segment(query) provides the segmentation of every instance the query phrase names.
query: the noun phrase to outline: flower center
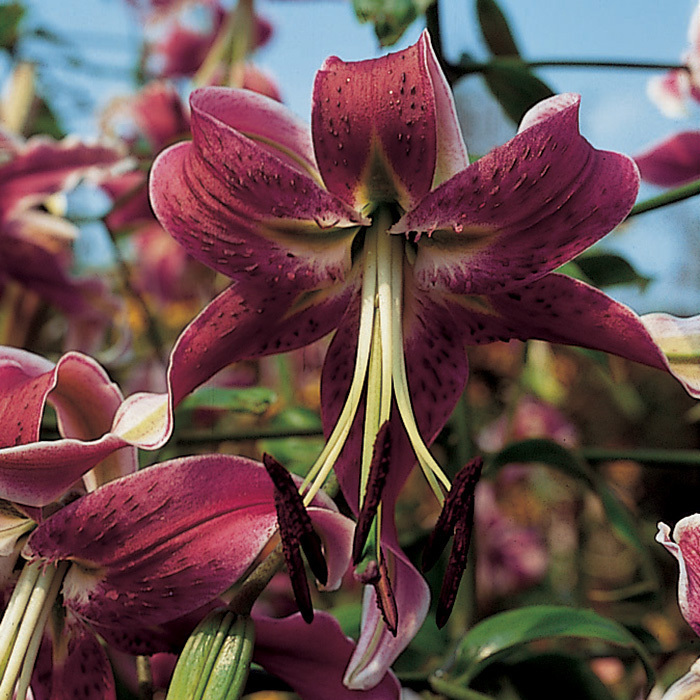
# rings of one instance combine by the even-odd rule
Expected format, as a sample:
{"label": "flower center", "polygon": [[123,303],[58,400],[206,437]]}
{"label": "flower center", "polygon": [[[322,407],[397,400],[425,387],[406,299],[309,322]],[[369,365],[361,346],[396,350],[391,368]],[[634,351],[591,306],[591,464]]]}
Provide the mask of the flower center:
{"label": "flower center", "polygon": [[404,269],[412,252],[411,243],[400,236],[387,234],[392,222],[391,211],[386,207],[379,207],[373,216],[372,224],[365,232],[361,261],[363,272],[358,339],[354,371],[345,403],[323,451],[311,469],[302,487],[305,491],[304,504],[309,504],[328,476],[344,446],[363,398],[365,402],[362,446],[359,503],[361,507],[368,481],[374,445],[381,426],[391,419],[392,405],[395,399],[402,423],[414,450],[417,460],[440,504],[444,503],[444,490],[449,490],[450,482],[430,453],[418,429],[411,402],[404,355],[403,322]]}

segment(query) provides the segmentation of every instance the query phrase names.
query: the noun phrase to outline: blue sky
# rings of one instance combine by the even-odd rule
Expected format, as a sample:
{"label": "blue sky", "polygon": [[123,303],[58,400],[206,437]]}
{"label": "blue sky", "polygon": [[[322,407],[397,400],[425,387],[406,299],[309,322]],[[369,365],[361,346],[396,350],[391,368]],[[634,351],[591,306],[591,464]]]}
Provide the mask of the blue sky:
{"label": "blue sky", "polygon": [[[579,58],[675,62],[685,46],[688,20],[696,3],[692,0],[543,0],[501,0],[525,56],[534,59]],[[97,133],[93,107],[130,90],[129,70],[140,42],[141,28],[124,0],[33,0],[33,19],[72,39],[77,53],[103,70],[81,71],[69,67],[50,50],[45,54],[61,113],[73,130],[86,135]],[[276,27],[272,42],[258,53],[258,62],[276,76],[288,106],[308,120],[313,74],[330,53],[351,61],[379,54],[371,27],[358,25],[346,0],[258,0],[259,11]],[[606,239],[606,246],[622,250],[644,272],[657,278],[643,296],[630,289],[613,290],[613,294],[639,311],[666,310],[687,314],[700,312],[700,221],[695,200],[662,211],[641,216],[620,233]],[[538,73],[556,90],[582,93],[581,130],[595,146],[632,153],[680,128],[700,128],[700,108],[685,122],[672,122],[661,115],[644,95],[649,72],[625,70],[543,69]],[[476,154],[507,139],[515,128],[501,121],[497,109],[486,107],[487,96],[477,76],[456,87],[456,98],[465,122],[468,148]],[[474,19],[473,3],[468,0],[451,0],[440,5],[448,57],[455,58],[464,50],[478,57],[485,55]],[[414,25],[399,46],[414,42],[422,27]],[[644,196],[658,191],[644,188]]]}

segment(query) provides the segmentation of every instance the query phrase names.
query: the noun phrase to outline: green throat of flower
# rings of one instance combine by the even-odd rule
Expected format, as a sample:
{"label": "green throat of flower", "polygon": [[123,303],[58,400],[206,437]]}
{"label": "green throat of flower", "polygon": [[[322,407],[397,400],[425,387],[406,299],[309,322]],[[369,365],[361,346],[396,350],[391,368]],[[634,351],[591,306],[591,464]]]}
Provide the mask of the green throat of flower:
{"label": "green throat of flower", "polygon": [[[365,409],[363,431],[359,503],[361,507],[366,496],[375,443],[381,427],[390,420],[394,400],[419,464],[439,502],[444,503],[444,491],[450,490],[450,482],[430,453],[418,429],[412,406],[407,377],[403,343],[404,268],[412,251],[409,244],[401,235],[391,235],[387,232],[393,222],[389,207],[381,207],[376,210],[370,227],[366,229],[360,261],[363,271],[358,340],[353,376],[344,406],[324,449],[304,482],[305,504],[309,504],[328,476],[343,448],[364,397]],[[376,541],[375,552],[379,551],[378,541],[382,508],[379,504],[373,535]]]}

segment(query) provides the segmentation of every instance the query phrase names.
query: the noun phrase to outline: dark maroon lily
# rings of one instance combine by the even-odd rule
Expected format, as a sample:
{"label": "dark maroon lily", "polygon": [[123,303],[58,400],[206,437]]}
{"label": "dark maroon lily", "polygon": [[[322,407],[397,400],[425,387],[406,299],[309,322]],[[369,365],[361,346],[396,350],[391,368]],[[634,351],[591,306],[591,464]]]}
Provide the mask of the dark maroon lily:
{"label": "dark maroon lily", "polygon": [[[425,33],[414,47],[381,58],[352,64],[330,57],[315,77],[311,133],[281,105],[245,91],[212,88],[195,91],[191,97],[193,141],[170,148],[154,164],[150,188],[154,210],[166,229],[194,256],[233,279],[233,284],[208,306],[182,335],[171,358],[170,379],[172,404],[228,363],[299,348],[335,330],[323,371],[322,406],[327,445],[307,479],[309,500],[334,468],[349,504],[358,513],[366,491],[376,436],[384,423],[391,422],[392,442],[374,556],[377,564],[384,549],[398,610],[398,636],[393,639],[369,595],[361,640],[345,679],[351,688],[371,687],[412,637],[428,609],[428,590],[422,578],[400,552],[391,515],[397,494],[417,459],[439,501],[451,484],[427,449],[448,418],[467,381],[466,345],[533,338],[599,349],[673,372],[690,392],[698,395],[697,344],[698,320],[656,315],[641,318],[596,289],[554,271],[620,224],[634,204],[640,179],[635,165],[627,156],[595,149],[578,133],[578,96],[561,94],[531,109],[513,140],[470,165],[451,95]],[[164,412],[162,398],[135,397]]]}

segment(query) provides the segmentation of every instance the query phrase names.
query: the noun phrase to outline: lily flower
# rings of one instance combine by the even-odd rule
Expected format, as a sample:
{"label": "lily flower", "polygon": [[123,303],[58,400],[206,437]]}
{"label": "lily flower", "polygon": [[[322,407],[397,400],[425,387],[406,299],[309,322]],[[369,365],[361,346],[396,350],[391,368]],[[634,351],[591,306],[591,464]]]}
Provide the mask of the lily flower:
{"label": "lily flower", "polygon": [[[5,646],[14,639],[0,687],[0,696],[13,688],[18,669],[24,662],[21,640],[42,638],[41,618],[49,617],[53,648],[52,672],[48,678],[36,673],[32,683],[46,689],[47,680],[53,696],[70,697],[109,698],[114,686],[106,654],[94,636],[98,634],[114,648],[137,654],[171,651],[181,639],[172,639],[167,627],[215,602],[252,566],[278,527],[273,484],[261,465],[248,459],[221,455],[208,455],[170,460],[106,484],[65,506],[37,526],[21,552],[29,562],[8,605],[0,636]],[[339,586],[349,561],[352,525],[322,493],[308,508],[308,515],[319,533],[327,563],[327,587],[331,591]],[[51,582],[40,608],[46,614],[31,616],[33,598],[27,604],[22,596],[39,570]],[[60,586],[63,613],[52,619],[52,607]],[[273,656],[277,633],[268,635],[267,654]],[[279,621],[281,631],[296,627],[294,621]],[[335,634],[327,629],[316,643]],[[285,664],[275,669],[284,678]],[[328,627],[327,619],[315,628]],[[264,664],[264,648],[259,655]],[[80,669],[78,661],[88,662]]]}
{"label": "lily flower", "polygon": [[[306,480],[307,504],[333,468],[349,505],[358,514],[366,494],[378,433],[387,422],[391,425],[387,472],[366,555],[378,568],[384,553],[398,613],[398,634],[393,638],[375,607],[376,587],[369,587],[361,638],[345,679],[350,688],[371,687],[414,635],[429,608],[427,584],[399,549],[392,515],[394,502],[416,459],[441,503],[451,484],[427,449],[448,418],[468,379],[466,346],[503,340],[535,338],[598,349],[673,372],[690,392],[700,396],[700,376],[693,360],[699,320],[653,315],[642,319],[598,290],[554,271],[620,224],[633,205],[640,182],[636,166],[627,156],[595,149],[578,133],[578,96],[558,95],[537,105],[526,115],[516,138],[470,165],[447,83],[425,32],[415,46],[381,58],[351,63],[329,57],[315,78],[311,132],[280,104],[245,91],[216,88],[197,89],[191,97],[193,141],[168,148],[154,163],[150,187],[153,209],[165,228],[195,257],[233,279],[232,285],[216,298],[182,334],[172,354],[169,372],[171,406],[226,364],[300,348],[335,330],[322,373],[322,415],[328,443]],[[161,412],[161,427],[167,431],[171,418],[163,398],[144,396],[131,398]]]}

